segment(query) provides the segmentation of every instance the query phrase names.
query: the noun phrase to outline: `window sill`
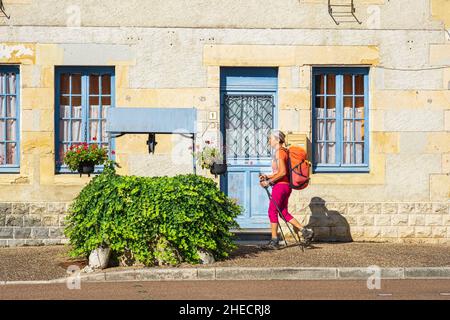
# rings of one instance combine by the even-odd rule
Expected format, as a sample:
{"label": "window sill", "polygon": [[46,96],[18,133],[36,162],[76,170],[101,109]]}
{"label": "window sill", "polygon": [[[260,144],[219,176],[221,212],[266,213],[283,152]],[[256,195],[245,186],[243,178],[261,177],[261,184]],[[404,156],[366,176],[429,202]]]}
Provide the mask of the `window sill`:
{"label": "window sill", "polygon": [[313,167],[313,170],[312,170],[314,174],[325,173],[370,173],[370,170],[368,166],[361,166],[341,167],[322,166],[320,167]]}

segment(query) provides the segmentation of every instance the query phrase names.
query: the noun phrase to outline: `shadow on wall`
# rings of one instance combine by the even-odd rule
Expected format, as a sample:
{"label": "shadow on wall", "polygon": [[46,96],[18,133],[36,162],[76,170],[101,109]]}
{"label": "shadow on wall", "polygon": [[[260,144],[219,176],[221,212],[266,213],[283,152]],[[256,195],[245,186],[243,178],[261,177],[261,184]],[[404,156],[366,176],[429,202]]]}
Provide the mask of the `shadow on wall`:
{"label": "shadow on wall", "polygon": [[315,241],[325,241],[348,242],[353,241],[350,230],[349,224],[344,216],[337,211],[333,210],[329,210],[326,206],[326,201],[319,197],[313,197],[310,202],[309,205],[311,213],[310,219],[307,227],[311,227],[315,233]]}

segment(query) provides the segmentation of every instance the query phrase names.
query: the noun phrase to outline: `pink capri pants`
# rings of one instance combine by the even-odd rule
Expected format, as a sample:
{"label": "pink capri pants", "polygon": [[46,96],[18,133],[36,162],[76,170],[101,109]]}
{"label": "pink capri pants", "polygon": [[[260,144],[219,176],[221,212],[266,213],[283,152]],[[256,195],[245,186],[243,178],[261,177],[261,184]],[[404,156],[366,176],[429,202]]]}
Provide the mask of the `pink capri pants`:
{"label": "pink capri pants", "polygon": [[269,219],[271,223],[278,223],[278,213],[277,208],[274,202],[278,205],[278,207],[282,213],[283,217],[288,221],[292,220],[293,216],[288,212],[288,200],[292,190],[289,184],[281,183],[276,183],[272,188],[272,199],[270,202],[268,211]]}

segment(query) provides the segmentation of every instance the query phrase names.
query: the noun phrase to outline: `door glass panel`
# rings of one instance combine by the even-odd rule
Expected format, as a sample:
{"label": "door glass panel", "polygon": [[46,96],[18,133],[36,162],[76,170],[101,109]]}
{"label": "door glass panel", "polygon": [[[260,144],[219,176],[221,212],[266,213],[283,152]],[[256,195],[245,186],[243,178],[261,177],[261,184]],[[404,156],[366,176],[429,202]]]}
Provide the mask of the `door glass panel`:
{"label": "door glass panel", "polygon": [[273,123],[274,100],[272,95],[225,95],[225,119],[226,141],[226,152],[227,158],[242,159],[258,158],[271,156],[271,152],[268,139]]}

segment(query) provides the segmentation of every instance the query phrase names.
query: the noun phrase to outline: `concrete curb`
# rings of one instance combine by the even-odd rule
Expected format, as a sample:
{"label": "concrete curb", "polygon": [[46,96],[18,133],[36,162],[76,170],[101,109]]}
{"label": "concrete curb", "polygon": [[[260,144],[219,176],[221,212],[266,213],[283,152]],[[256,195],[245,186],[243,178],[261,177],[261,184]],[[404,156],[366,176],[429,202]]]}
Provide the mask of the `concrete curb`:
{"label": "concrete curb", "polygon": [[[79,274],[79,279],[83,282],[113,282],[136,281],[172,281],[195,280],[365,280],[374,275],[379,274],[381,279],[450,279],[450,267],[438,267],[420,268],[416,267],[402,268],[381,268],[378,270],[361,267],[325,268],[315,267],[287,267],[269,268],[247,267],[217,267],[215,268],[168,268],[160,269],[152,268],[136,269],[117,271],[102,271],[86,274]],[[46,281],[0,281],[0,285],[37,284],[51,284],[66,283],[70,279],[75,280],[77,276],[70,278],[63,278]]]}

